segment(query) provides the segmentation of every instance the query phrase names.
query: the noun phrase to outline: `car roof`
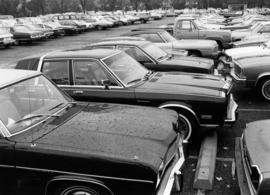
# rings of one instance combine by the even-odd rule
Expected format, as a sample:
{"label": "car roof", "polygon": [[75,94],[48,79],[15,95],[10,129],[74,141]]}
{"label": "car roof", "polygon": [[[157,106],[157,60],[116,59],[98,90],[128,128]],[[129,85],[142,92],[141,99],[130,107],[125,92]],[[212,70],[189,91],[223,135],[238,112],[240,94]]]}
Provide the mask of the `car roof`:
{"label": "car roof", "polygon": [[127,36],[131,35],[144,34],[149,34],[161,32],[167,32],[163,29],[153,28],[149,29],[135,29],[130,32],[122,34]]}
{"label": "car roof", "polygon": [[147,41],[133,40],[115,40],[111,41],[104,41],[92,44],[92,46],[105,45],[132,45],[141,46],[152,42]]}
{"label": "car roof", "polygon": [[109,56],[114,55],[120,52],[120,50],[110,49],[91,49],[87,50],[83,49],[71,49],[73,50],[68,50],[52,52],[44,56],[44,59],[49,58],[89,58],[102,59]]}
{"label": "car roof", "polygon": [[31,77],[36,76],[41,74],[40,72],[34,71],[25,70],[9,69],[0,69],[0,88],[2,88],[13,83],[15,83],[28,78]]}

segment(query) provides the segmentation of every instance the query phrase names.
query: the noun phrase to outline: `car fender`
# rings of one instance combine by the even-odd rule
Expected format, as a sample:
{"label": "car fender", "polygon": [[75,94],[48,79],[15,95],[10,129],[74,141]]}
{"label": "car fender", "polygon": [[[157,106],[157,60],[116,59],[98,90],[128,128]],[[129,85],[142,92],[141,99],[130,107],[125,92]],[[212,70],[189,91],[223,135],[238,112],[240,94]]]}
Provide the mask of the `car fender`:
{"label": "car fender", "polygon": [[265,72],[261,74],[257,77],[256,83],[255,81],[255,85],[256,87],[259,83],[259,81],[265,77],[270,77],[270,72]]}
{"label": "car fender", "polygon": [[206,37],[205,39],[209,40],[213,40],[217,42],[218,43],[219,41],[222,45],[223,47],[224,45],[224,41],[222,37]]}
{"label": "car fender", "polygon": [[73,175],[59,175],[61,176],[56,176],[49,180],[46,185],[45,190],[45,195],[50,195],[50,190],[57,185],[58,185],[64,182],[64,183],[69,182],[78,182],[86,184],[95,185],[101,187],[106,190],[109,194],[114,195],[112,191],[101,181],[89,177],[85,177]]}
{"label": "car fender", "polygon": [[192,115],[196,121],[199,126],[200,124],[200,123],[199,119],[197,115],[191,106],[183,102],[179,102],[172,101],[170,102],[161,103],[163,104],[159,105],[159,108],[179,108],[186,111]]}

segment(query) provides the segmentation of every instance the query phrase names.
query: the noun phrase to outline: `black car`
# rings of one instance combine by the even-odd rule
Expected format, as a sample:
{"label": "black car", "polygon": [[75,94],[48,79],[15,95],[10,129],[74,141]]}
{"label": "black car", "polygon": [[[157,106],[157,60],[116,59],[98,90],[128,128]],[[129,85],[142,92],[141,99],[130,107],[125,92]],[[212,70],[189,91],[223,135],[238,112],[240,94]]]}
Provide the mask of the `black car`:
{"label": "black car", "polygon": [[0,168],[1,172],[0,179],[0,194],[11,195],[37,194],[52,195],[97,195],[158,194],[171,194],[172,189],[180,190],[181,184],[181,171],[184,161],[182,146],[182,140],[178,132],[180,127],[177,114],[173,111],[154,108],[102,103],[82,103],[75,102],[68,96],[60,90],[48,79],[40,73],[35,71],[15,70],[0,70]]}
{"label": "black car", "polygon": [[102,48],[118,49],[125,50],[125,52],[131,56],[139,62],[148,69],[155,71],[179,71],[196,73],[213,74],[217,74],[217,71],[215,69],[215,64],[213,60],[209,59],[172,54],[170,54],[160,48],[154,44],[150,42],[146,41],[134,40],[114,40],[112,41],[104,41],[92,44],[83,48],[83,49]]}
{"label": "black car", "polygon": [[28,69],[42,71],[71,96],[77,100],[86,101],[101,101],[152,106],[163,108],[169,108],[177,111],[179,115],[181,130],[186,141],[193,135],[198,135],[192,132],[199,126],[208,127],[216,127],[228,122],[232,123],[236,121],[236,113],[237,105],[233,99],[231,92],[232,84],[226,81],[221,77],[212,75],[177,72],[153,72],[146,69],[135,60],[124,52],[119,50],[105,49],[95,49],[91,50],[61,51],[52,52],[46,55],[40,55],[29,57],[19,60],[16,66],[17,69]]}

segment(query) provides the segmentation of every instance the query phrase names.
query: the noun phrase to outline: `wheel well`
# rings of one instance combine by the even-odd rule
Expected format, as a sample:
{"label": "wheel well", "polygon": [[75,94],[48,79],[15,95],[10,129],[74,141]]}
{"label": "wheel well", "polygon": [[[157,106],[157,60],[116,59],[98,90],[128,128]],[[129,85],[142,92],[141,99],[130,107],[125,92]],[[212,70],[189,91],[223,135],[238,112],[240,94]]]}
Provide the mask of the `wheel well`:
{"label": "wheel well", "polygon": [[195,112],[191,109],[190,108],[186,109],[186,108],[179,105],[180,106],[174,105],[167,105],[169,106],[164,105],[159,108],[164,108],[173,110],[177,112],[182,112],[180,113],[186,114],[194,120],[195,124],[199,126],[200,124],[199,120]]}
{"label": "wheel well", "polygon": [[257,81],[255,85],[256,88],[260,86],[261,83],[264,79],[269,78],[270,80],[270,75],[266,75],[261,77],[257,80]]}
{"label": "wheel well", "polygon": [[223,45],[222,41],[218,40],[216,40],[217,43],[220,49],[223,49]]}
{"label": "wheel well", "polygon": [[83,180],[79,180],[74,178],[74,179],[69,178],[64,179],[64,178],[62,179],[58,179],[52,180],[48,183],[47,183],[45,195],[54,195],[55,190],[61,186],[64,185],[84,185],[91,188],[92,187],[97,187],[107,192],[108,195],[113,195],[112,191],[102,182],[97,180],[91,179],[90,181],[89,179]]}
{"label": "wheel well", "polygon": [[189,55],[194,54],[198,56],[198,57],[202,56],[202,55],[201,51],[197,50],[191,50],[193,49],[189,50],[188,49],[188,53]]}

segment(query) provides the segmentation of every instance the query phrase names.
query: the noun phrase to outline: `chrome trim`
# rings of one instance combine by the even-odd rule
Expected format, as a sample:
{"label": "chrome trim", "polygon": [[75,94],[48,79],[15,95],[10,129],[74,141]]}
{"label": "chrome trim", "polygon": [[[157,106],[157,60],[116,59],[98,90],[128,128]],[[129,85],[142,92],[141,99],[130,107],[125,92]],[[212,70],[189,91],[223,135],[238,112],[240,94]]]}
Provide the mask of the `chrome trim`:
{"label": "chrome trim", "polygon": [[237,81],[245,81],[248,79],[244,78],[241,78],[237,76],[234,72],[231,72],[230,74],[233,78],[234,79]]}
{"label": "chrome trim", "polygon": [[17,168],[15,166],[7,165],[0,164],[0,167],[3,168]]}
{"label": "chrome trim", "polygon": [[102,178],[115,180],[130,181],[146,183],[154,183],[154,181],[146,180],[134,179],[126,178],[116,177],[106,176],[98,175],[86,174],[70,172],[64,171],[60,171],[47,169],[33,168],[20,166],[16,166],[16,168],[25,170],[29,170],[45,172],[58,173],[62,174],[75,175],[79,176],[90,177],[88,176],[95,178]]}
{"label": "chrome trim", "polygon": [[[72,88],[76,87],[77,88],[93,88],[102,89],[106,88],[102,85],[73,85],[69,86]],[[108,86],[110,90],[111,89],[124,89],[124,87],[116,86]]]}
{"label": "chrome trim", "polygon": [[204,127],[208,127],[212,128],[219,127],[221,125],[215,124],[202,124],[199,126]]}
{"label": "chrome trim", "polygon": [[195,112],[190,108],[186,106],[179,104],[165,104],[158,107],[159,108],[164,108],[175,107],[179,107],[189,111],[195,118],[199,125],[200,125],[200,122]]}
{"label": "chrome trim", "polygon": [[99,185],[106,189],[111,195],[115,195],[114,194],[107,186],[100,182],[89,180],[81,178],[83,179],[81,179],[71,178],[63,176],[60,178],[55,178],[51,180],[48,182],[47,183],[45,189],[45,195],[47,195],[47,191],[48,187],[52,182],[57,181],[77,181],[82,182],[93,183],[97,185]]}
{"label": "chrome trim", "polygon": [[248,168],[246,163],[244,151],[245,150],[243,146],[243,140],[244,138],[243,133],[240,139],[241,158],[244,170],[244,174],[245,174],[247,180],[247,184],[250,192],[255,195],[258,191],[262,182],[263,178],[263,176],[258,166],[256,165],[251,165],[251,166],[256,168],[257,169],[260,176],[259,179],[258,190],[255,189],[251,180]]}
{"label": "chrome trim", "polygon": [[[229,123],[237,121],[236,120],[236,114],[235,114],[238,107],[238,104],[235,102],[232,94],[230,94],[230,97],[227,110],[227,117],[225,120],[225,123]],[[227,118],[229,117],[230,117],[232,118]],[[232,108],[231,106],[232,103]]]}
{"label": "chrome trim", "polygon": [[179,159],[175,165],[174,166],[170,173],[168,180],[164,189],[159,189],[156,194],[157,195],[170,195],[172,191],[173,185],[175,181],[175,173],[178,174],[182,172],[180,170],[183,165],[185,161],[184,152],[183,154],[183,149],[181,146],[181,149],[179,148],[180,153],[179,158]]}

